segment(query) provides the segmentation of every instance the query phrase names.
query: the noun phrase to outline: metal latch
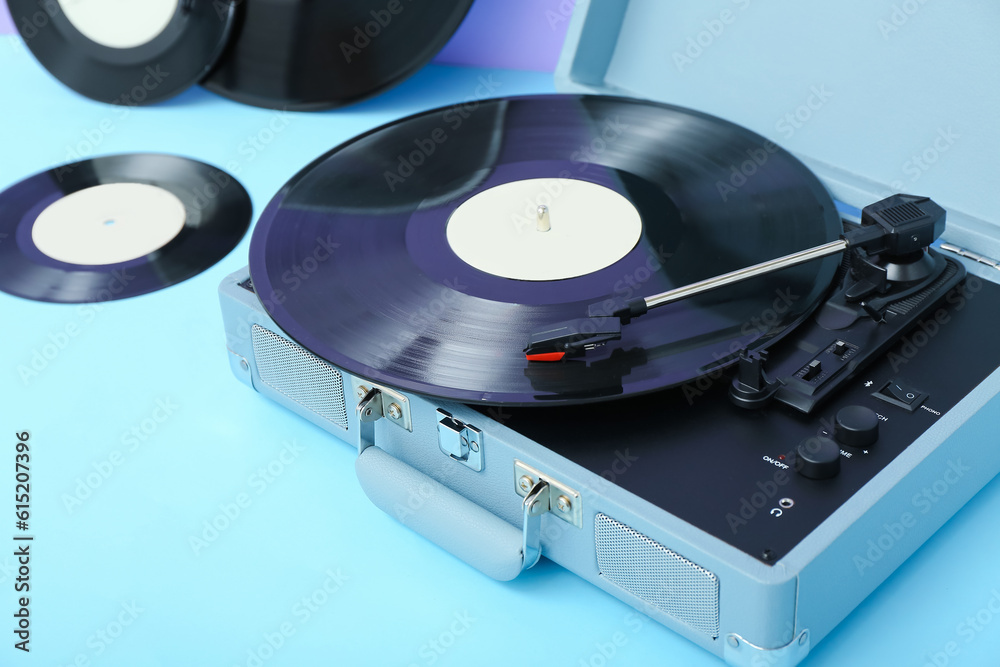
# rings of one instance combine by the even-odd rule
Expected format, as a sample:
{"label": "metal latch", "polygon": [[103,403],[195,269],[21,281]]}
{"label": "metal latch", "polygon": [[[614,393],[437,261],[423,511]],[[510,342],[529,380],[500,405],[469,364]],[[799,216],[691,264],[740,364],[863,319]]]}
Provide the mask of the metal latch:
{"label": "metal latch", "polygon": [[398,426],[412,432],[412,423],[409,403],[406,397],[392,390],[375,385],[369,385],[358,379],[354,379],[352,384],[359,401],[356,409],[359,417],[360,426],[359,445],[359,454],[367,448],[375,444],[374,440],[375,436],[374,427],[375,422],[384,417]]}
{"label": "metal latch", "polygon": [[522,572],[536,564],[541,555],[540,535],[541,515],[549,513],[578,527],[582,527],[582,500],[578,492],[518,460],[514,459],[515,491],[523,497],[522,510],[523,541],[522,546]]}
{"label": "metal latch", "polygon": [[484,451],[483,434],[481,430],[471,425],[454,418],[448,411],[437,409],[438,423],[437,427],[439,448],[444,454],[477,472],[482,472],[484,465]]}
{"label": "metal latch", "polygon": [[548,511],[550,487],[545,481],[537,481],[530,489],[526,495],[522,504],[522,557],[521,572],[533,567],[539,560],[541,555],[540,535],[541,515]]}
{"label": "metal latch", "polygon": [[556,517],[582,529],[582,499],[579,492],[515,458],[514,467],[515,491],[522,497],[527,498],[538,483],[543,481],[550,487],[543,499],[545,503],[544,511],[549,511]]}

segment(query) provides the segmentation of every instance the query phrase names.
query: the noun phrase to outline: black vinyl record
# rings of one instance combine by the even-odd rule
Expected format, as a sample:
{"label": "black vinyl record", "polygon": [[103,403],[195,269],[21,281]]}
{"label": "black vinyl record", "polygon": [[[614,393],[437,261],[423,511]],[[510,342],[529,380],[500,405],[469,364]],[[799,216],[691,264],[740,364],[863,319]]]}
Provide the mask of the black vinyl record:
{"label": "black vinyl record", "polygon": [[348,1],[278,0],[251,0],[240,4],[234,37],[218,65],[202,83],[209,90],[237,101],[261,107],[307,111],[330,108],[354,102],[382,91],[414,73],[433,58],[457,29],[473,0],[354,0]]}
{"label": "black vinyl record", "polygon": [[[792,155],[753,132],[723,120],[683,108],[613,97],[557,95],[501,99],[425,112],[373,130],[330,151],[294,177],[273,199],[254,228],[249,269],[260,301],[283,331],[315,354],[364,378],[396,388],[466,402],[519,405],[589,402],[644,393],[688,382],[732,365],[742,349],[762,350],[809,316],[831,284],[841,257],[824,258],[661,307],[623,327],[622,338],[577,358],[554,363],[528,362],[523,351],[532,333],[587,315],[590,304],[655,294],[837,239],[843,229],[832,199],[814,175]],[[543,241],[533,223],[521,229],[519,216],[530,216],[540,201],[551,211],[551,235],[560,229],[598,255],[616,244],[621,248],[596,267],[545,277],[546,272],[582,258],[559,244],[541,261],[518,263]],[[619,203],[610,214],[571,194],[553,193],[547,200],[505,194],[533,182],[584,194],[590,189]],[[491,240],[493,218],[519,227],[502,231],[518,244],[512,254]],[[497,271],[467,262],[467,252],[502,265]],[[458,226],[471,233],[472,244],[459,245]],[[481,197],[490,197],[487,207],[465,214]],[[572,233],[592,224],[597,238]]]}
{"label": "black vinyl record", "polygon": [[178,94],[201,80],[216,62],[229,38],[235,15],[235,0],[145,0],[133,2],[54,0],[7,0],[13,20],[28,47],[41,64],[61,82],[81,94],[98,101],[131,106],[158,102]]}
{"label": "black vinyl record", "polygon": [[127,154],[87,159],[31,176],[0,193],[0,288],[4,292],[33,300],[64,303],[84,303],[114,300],[144,294],[181,282],[214,265],[239,243],[249,226],[252,214],[251,200],[242,185],[229,174],[210,165],[177,156],[158,154]]}

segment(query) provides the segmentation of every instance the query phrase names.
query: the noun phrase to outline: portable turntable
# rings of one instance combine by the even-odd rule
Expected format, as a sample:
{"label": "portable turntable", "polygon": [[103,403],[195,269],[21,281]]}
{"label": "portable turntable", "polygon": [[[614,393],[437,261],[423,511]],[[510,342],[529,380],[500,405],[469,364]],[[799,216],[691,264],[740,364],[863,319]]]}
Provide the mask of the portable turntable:
{"label": "portable turntable", "polygon": [[[357,474],[367,496],[384,511],[495,579],[510,580],[545,556],[735,665],[796,664],[1000,469],[1000,452],[973,439],[965,422],[997,415],[999,350],[993,340],[1000,289],[985,193],[971,193],[946,177],[911,179],[901,194],[886,193],[858,155],[818,150],[793,110],[785,124],[769,104],[735,105],[741,85],[707,89],[703,78],[672,77],[635,63],[673,63],[680,75],[702,55],[664,53],[647,31],[667,21],[662,6],[640,2],[578,6],[559,75],[564,95],[516,98],[428,111],[376,129],[333,149],[300,172],[273,199],[255,227],[248,268],[229,275],[220,288],[231,368],[240,380],[358,449]],[[917,96],[918,70],[901,68],[900,83],[885,86],[884,96],[923,103],[906,109],[924,122],[952,111],[953,96]],[[853,106],[824,108],[826,87],[805,87],[806,111],[849,114]],[[715,112],[774,135],[781,147],[756,132],[703,112]],[[720,25],[734,25],[745,7],[736,2]],[[636,98],[686,103],[691,109]]]}

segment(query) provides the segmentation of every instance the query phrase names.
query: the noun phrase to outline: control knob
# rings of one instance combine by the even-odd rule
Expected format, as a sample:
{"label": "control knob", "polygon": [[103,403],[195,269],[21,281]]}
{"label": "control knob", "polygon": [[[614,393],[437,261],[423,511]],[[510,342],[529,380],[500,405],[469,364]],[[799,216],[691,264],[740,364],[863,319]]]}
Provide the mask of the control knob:
{"label": "control knob", "polygon": [[796,447],[795,468],[800,475],[812,479],[826,479],[834,477],[840,472],[841,463],[840,458],[840,449],[837,443],[827,437],[817,436],[805,439]]}
{"label": "control knob", "polygon": [[867,447],[875,444],[878,438],[879,419],[874,411],[864,406],[852,405],[841,409],[836,415],[834,427],[834,439],[841,444],[854,447]]}

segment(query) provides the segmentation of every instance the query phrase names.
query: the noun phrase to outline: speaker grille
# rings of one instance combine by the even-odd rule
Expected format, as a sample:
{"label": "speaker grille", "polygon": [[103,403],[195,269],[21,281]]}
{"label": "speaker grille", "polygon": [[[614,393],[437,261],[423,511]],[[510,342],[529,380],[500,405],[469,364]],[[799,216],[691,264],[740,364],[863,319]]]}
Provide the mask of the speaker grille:
{"label": "speaker grille", "polygon": [[714,638],[719,636],[719,582],[716,575],[629,527],[599,512],[595,520],[595,536],[598,566],[602,577],[678,620]]}
{"label": "speaker grille", "polygon": [[252,329],[252,344],[258,373],[262,381],[270,387],[311,411],[345,429],[348,425],[342,378],[340,373],[324,361],[283,337],[255,324]]}

